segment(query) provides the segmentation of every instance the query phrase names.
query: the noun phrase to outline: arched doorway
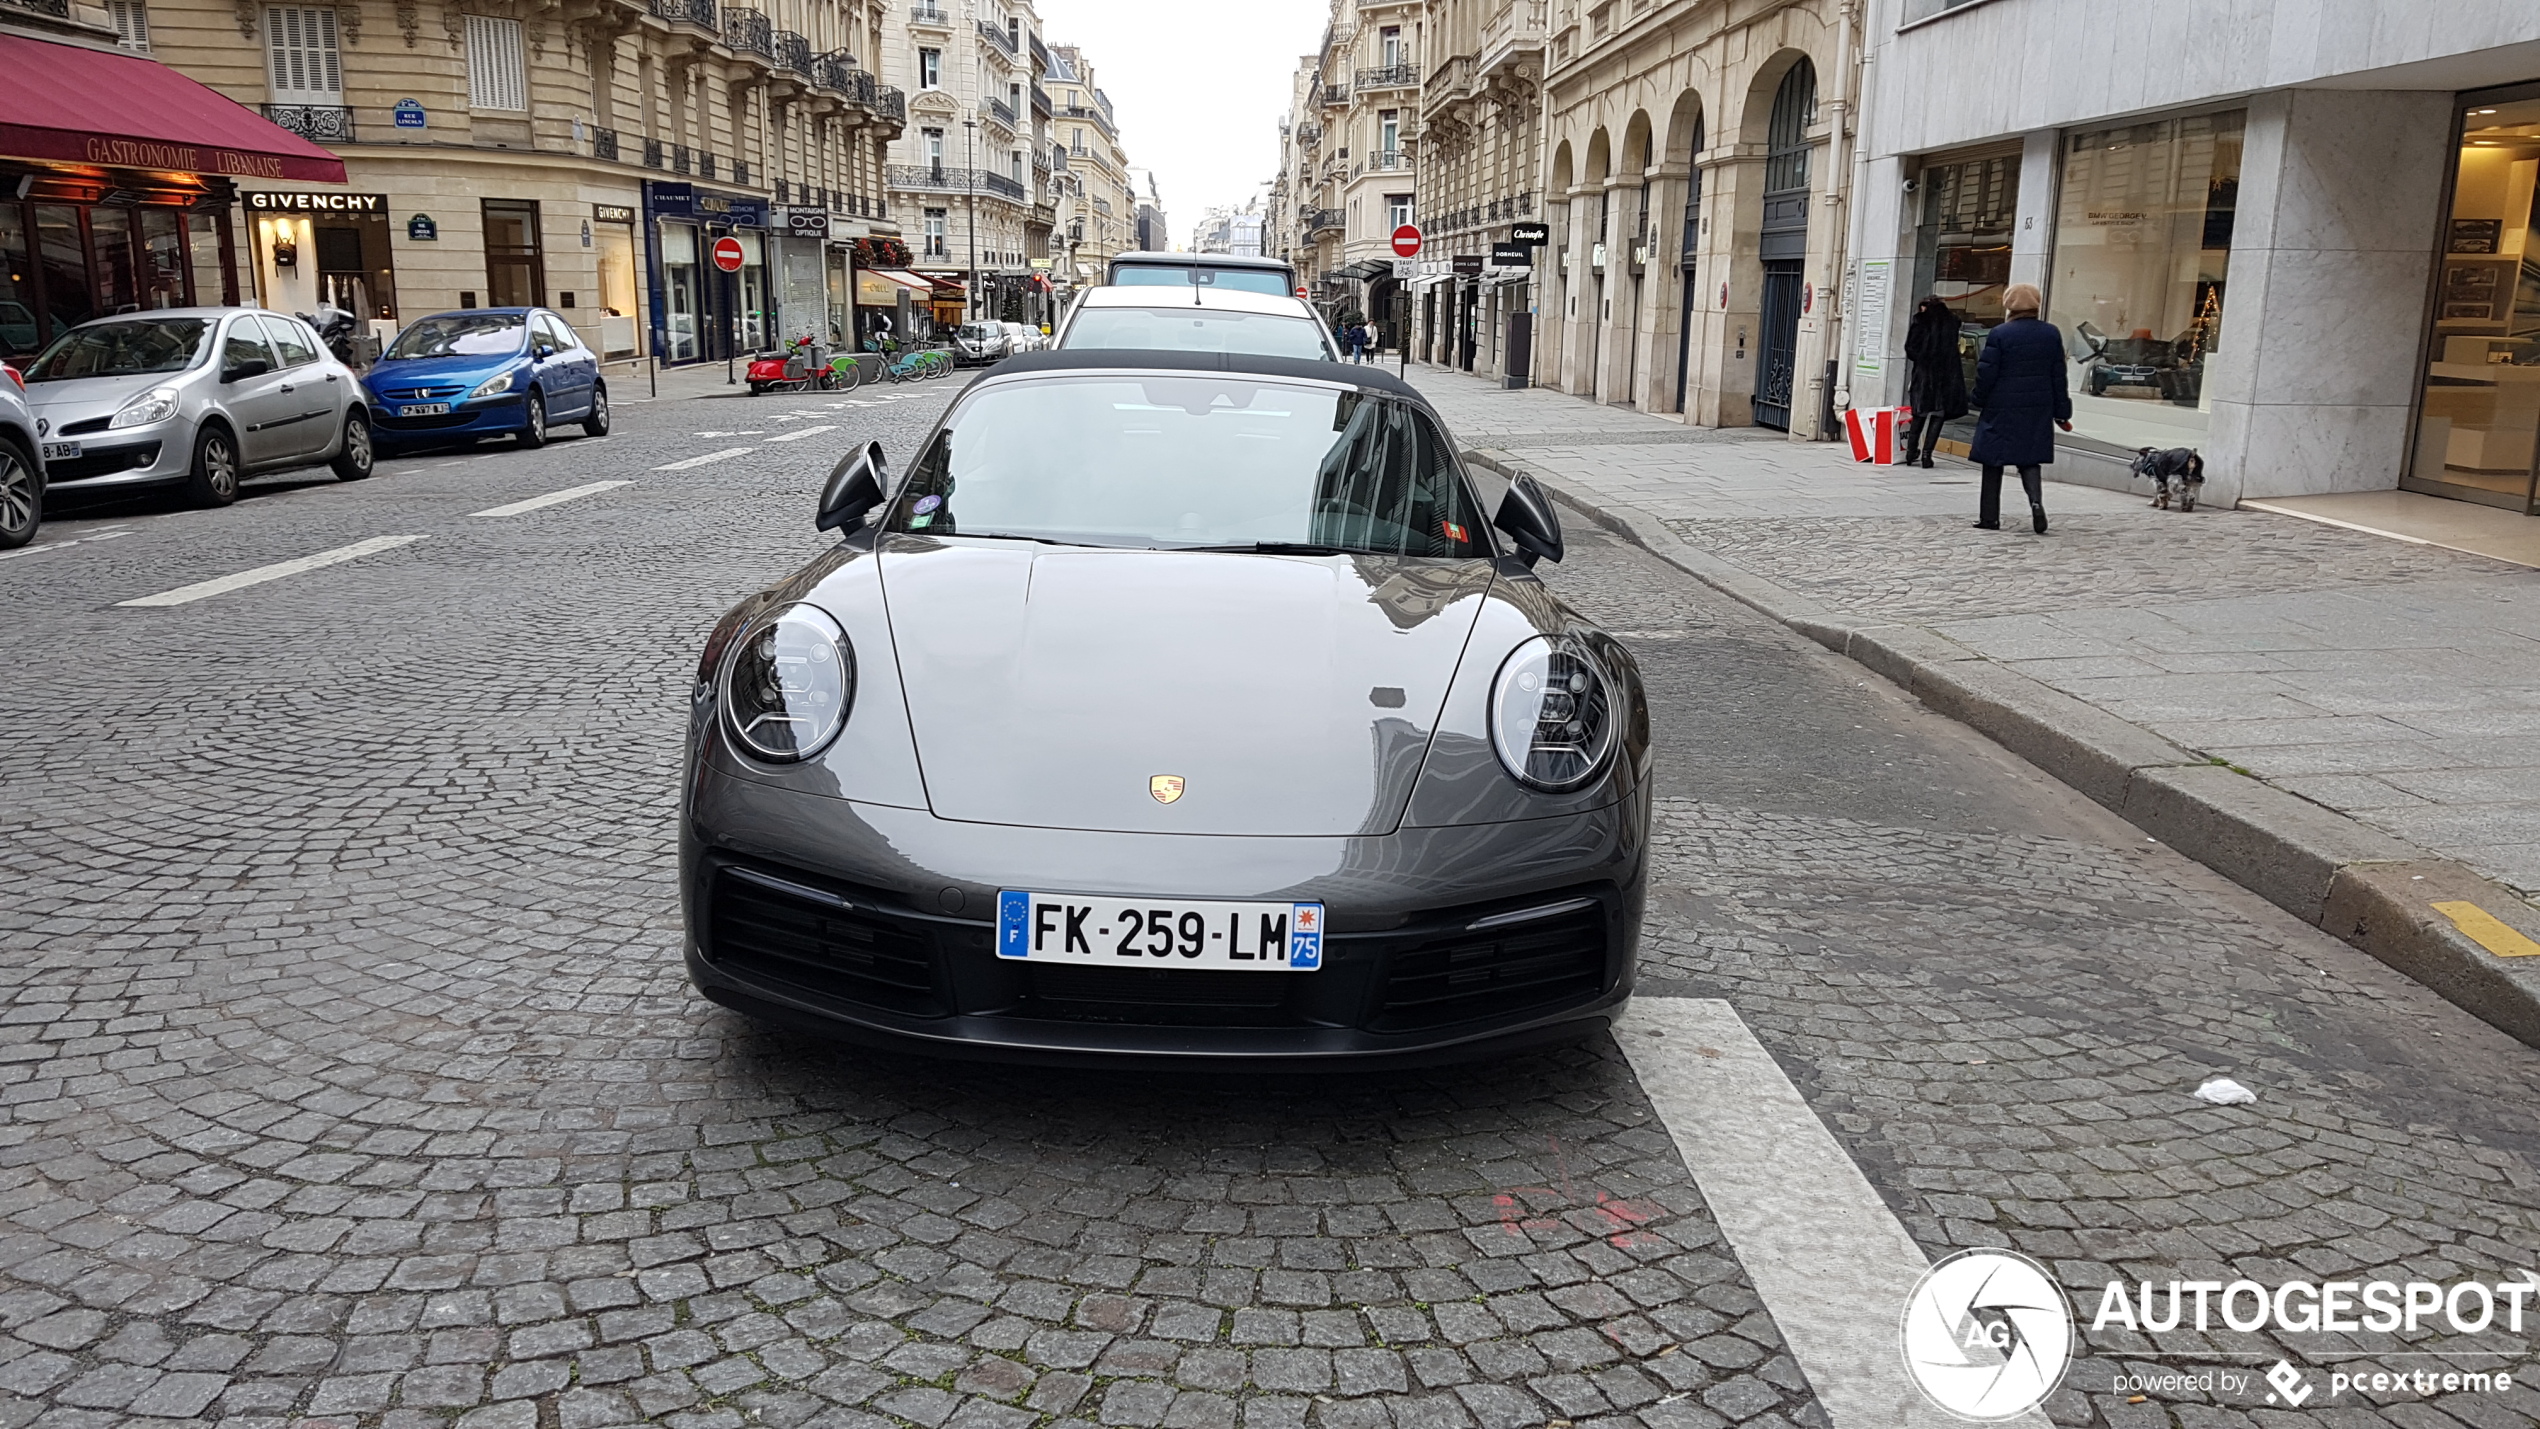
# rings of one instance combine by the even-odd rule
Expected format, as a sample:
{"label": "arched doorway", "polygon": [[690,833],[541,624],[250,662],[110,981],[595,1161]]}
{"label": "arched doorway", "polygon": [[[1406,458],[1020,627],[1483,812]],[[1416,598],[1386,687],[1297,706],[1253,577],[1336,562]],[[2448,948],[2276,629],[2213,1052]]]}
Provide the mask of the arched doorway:
{"label": "arched doorway", "polygon": [[1759,252],[1763,273],[1759,323],[1759,365],[1752,413],[1755,424],[1788,431],[1795,384],[1798,328],[1801,317],[1804,263],[1808,246],[1810,146],[1805,135],[1816,104],[1816,79],[1811,61],[1802,56],[1779,82],[1769,115]]}
{"label": "arched doorway", "polygon": [[[1698,259],[1703,176],[1697,161],[1705,146],[1704,116],[1696,108],[1691,116],[1690,133],[1680,156],[1670,156],[1685,169],[1686,192],[1678,257],[1680,299],[1679,344],[1673,410],[1683,414],[1687,409],[1689,374],[1693,364],[1695,323],[1694,318],[1698,287]],[[1692,96],[1688,95],[1685,104],[1691,104]]]}

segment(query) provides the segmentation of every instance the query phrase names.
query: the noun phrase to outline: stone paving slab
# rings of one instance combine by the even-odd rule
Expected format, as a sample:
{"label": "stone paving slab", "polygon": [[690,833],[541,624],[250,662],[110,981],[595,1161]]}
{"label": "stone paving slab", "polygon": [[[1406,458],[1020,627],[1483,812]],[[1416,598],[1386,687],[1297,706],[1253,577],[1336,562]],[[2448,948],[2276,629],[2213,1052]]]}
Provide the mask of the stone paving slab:
{"label": "stone paving slab", "polygon": [[1784,588],[1845,622],[1917,625],[2170,740],[2498,879],[2527,895],[2540,890],[2540,574],[2504,561],[2259,512],[2155,512],[2142,495],[2050,482],[2051,535],[1969,531],[1975,469],[1949,457],[1930,472],[1856,465],[1842,446],[1753,439],[1606,445],[1612,435],[1685,430],[1671,421],[1542,391],[1506,392],[1464,375],[1416,368],[1411,376],[1468,446],[1504,453],[1590,499],[1645,512],[1690,547]]}

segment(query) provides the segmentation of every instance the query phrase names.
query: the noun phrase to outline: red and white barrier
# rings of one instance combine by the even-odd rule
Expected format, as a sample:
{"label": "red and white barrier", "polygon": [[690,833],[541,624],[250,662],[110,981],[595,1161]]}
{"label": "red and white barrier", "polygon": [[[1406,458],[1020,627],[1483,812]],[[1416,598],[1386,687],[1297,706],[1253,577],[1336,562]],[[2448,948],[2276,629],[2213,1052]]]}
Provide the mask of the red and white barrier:
{"label": "red and white barrier", "polygon": [[1910,407],[1849,408],[1844,415],[1855,462],[1868,462],[1875,465],[1894,465],[1896,460],[1895,450],[1899,425],[1910,417]]}

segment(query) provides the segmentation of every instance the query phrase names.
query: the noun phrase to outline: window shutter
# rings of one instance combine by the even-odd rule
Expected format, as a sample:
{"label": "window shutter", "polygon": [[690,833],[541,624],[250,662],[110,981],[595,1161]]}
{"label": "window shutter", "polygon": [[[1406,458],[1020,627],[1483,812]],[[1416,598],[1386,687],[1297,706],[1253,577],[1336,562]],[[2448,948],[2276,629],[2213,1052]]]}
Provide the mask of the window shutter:
{"label": "window shutter", "polygon": [[149,50],[149,29],[147,7],[143,0],[107,0],[110,18],[118,34],[118,44],[125,48],[142,51]]}
{"label": "window shutter", "polygon": [[[272,90],[277,101],[339,103],[341,96],[341,66],[334,8],[303,6],[267,6],[266,15]],[[132,10],[142,11],[141,3],[133,3]]]}
{"label": "window shutter", "polygon": [[471,108],[526,111],[527,105],[522,31],[520,21],[468,14],[466,30]]}

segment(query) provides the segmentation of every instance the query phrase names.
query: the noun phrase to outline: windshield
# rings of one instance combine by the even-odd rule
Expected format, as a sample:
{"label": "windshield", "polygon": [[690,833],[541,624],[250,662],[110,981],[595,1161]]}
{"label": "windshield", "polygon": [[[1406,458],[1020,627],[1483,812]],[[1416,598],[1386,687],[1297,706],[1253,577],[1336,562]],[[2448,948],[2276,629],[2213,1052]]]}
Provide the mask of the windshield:
{"label": "windshield", "polygon": [[1061,345],[1065,348],[1133,348],[1203,352],[1228,352],[1307,359],[1332,358],[1319,324],[1306,318],[1185,308],[1087,308],[1079,313]]}
{"label": "windshield", "polygon": [[1212,286],[1233,290],[1284,296],[1291,294],[1291,285],[1284,273],[1266,269],[1129,265],[1115,270],[1112,281],[1115,286]]}
{"label": "windshield", "polygon": [[985,340],[1004,337],[1005,333],[1003,328],[990,323],[974,322],[962,324],[958,330],[959,337],[972,340]]}
{"label": "windshield", "polygon": [[201,318],[167,318],[110,322],[79,328],[59,338],[24,372],[26,381],[36,382],[180,372],[192,366],[207,350],[212,321]]}
{"label": "windshield", "polygon": [[387,359],[408,359],[459,356],[499,356],[517,353],[523,342],[524,318],[519,314],[478,313],[474,314],[450,314],[421,319],[405,329],[383,355]]}
{"label": "windshield", "polygon": [[1183,376],[1057,378],[989,388],[966,400],[918,463],[890,515],[889,530],[927,535],[997,536],[1112,547],[1270,549],[1436,557],[1479,557],[1491,554],[1474,502],[1437,427],[1408,404],[1355,391],[1215,374]]}

